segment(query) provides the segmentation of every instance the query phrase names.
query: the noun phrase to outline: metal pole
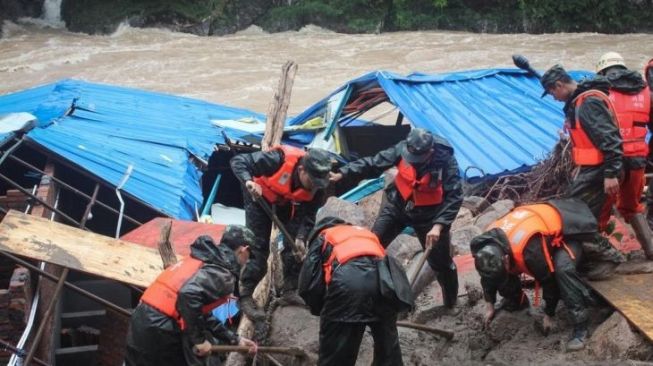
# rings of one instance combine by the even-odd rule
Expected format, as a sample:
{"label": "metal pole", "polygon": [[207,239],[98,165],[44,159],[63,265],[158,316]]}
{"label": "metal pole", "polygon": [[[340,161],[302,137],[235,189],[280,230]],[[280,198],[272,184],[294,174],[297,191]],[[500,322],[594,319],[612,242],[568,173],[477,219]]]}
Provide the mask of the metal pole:
{"label": "metal pole", "polygon": [[13,181],[4,175],[0,173],[0,179],[2,179],[20,191],[24,194],[31,197],[43,205],[50,210],[57,213],[63,217],[67,220],[79,226],[80,223],[66,214],[55,208],[46,202],[35,195],[32,194],[17,183]]}
{"label": "metal pole", "polygon": [[37,331],[33,339],[32,345],[24,361],[24,365],[28,366],[34,357],[36,350],[44,331],[48,321],[57,303],[65,282],[67,276],[69,272],[69,268],[64,268],[63,272],[57,283],[55,290],[49,305],[45,313]]}
{"label": "metal pole", "polygon": [[120,203],[120,210],[118,218],[116,232],[115,237],[117,240],[120,236],[120,234],[122,223],[122,219],[124,214],[124,210],[125,204],[122,198],[120,191],[126,183],[130,177],[132,173],[134,165],[130,164],[127,169],[122,179],[116,187],[115,191]]}
{"label": "metal pole", "polygon": [[[11,344],[1,339],[0,340],[0,345],[9,350],[13,353],[20,358],[26,357],[25,356],[25,350],[12,346]],[[34,357],[34,362],[42,366],[51,366],[38,358]]]}
{"label": "metal pole", "polygon": [[96,201],[100,186],[99,183],[96,183],[92,196],[90,199],[89,203],[87,205],[80,223],[80,228],[84,229],[92,208]]}
{"label": "metal pole", "polygon": [[[65,281],[65,286],[88,298],[112,309],[119,313],[128,317],[131,317],[131,312],[108,301],[75,285]],[[59,281],[59,278],[41,269],[22,259],[4,251],[0,251],[0,255],[2,255],[29,269],[38,273],[44,277],[55,282]]]}
{"label": "metal pole", "polygon": [[17,143],[12,146],[4,152],[2,156],[0,158],[0,165],[5,161],[7,157],[21,145],[23,141],[22,137],[21,139],[17,141]]}
{"label": "metal pole", "polygon": [[[10,154],[9,158],[35,171],[51,178],[55,182],[65,188],[76,194],[89,200],[92,197],[83,192],[57,178],[30,164],[15,156],[11,155]],[[100,201],[96,201],[97,204],[115,214],[119,214],[119,211],[112,207]],[[140,226],[144,224],[129,216],[125,215],[124,214],[124,218],[134,224],[135,224]]]}

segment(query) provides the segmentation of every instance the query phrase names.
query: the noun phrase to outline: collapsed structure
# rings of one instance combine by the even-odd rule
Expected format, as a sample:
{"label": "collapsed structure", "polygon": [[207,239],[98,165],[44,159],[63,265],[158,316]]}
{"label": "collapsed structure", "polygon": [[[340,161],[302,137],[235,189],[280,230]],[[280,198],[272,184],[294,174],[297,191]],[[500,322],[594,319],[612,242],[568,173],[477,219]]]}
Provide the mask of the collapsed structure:
{"label": "collapsed structure", "polygon": [[[0,120],[3,141],[0,174],[4,196],[0,198],[2,209],[14,208],[101,234],[145,244],[158,234],[156,224],[145,224],[159,216],[191,221],[212,212],[215,224],[227,224],[239,219],[238,207],[243,205],[240,189],[227,164],[233,153],[258,150],[265,127],[262,114],[180,97],[70,80],[0,97],[0,113],[28,112],[35,118],[22,118],[10,127],[7,119]],[[342,162],[373,154],[403,139],[413,125],[448,138],[455,150],[469,193],[478,185],[503,175],[526,172],[553,148],[563,119],[558,103],[549,98],[541,99],[538,79],[514,69],[490,69],[439,75],[412,74],[406,77],[380,71],[353,80],[288,122],[283,141],[291,145],[321,147],[334,153],[333,158]],[[0,334],[0,338],[24,349],[35,318],[29,314],[33,309],[45,313],[52,299],[55,320],[45,334],[38,356],[47,363],[121,364],[120,333],[126,331],[126,321],[119,313],[136,305],[140,296],[140,289],[72,271],[68,280],[117,305],[119,309],[105,310],[106,303],[91,303],[70,292],[64,292],[60,300],[46,294],[56,292],[53,282],[42,281],[35,302],[23,270],[15,273],[9,298],[14,314],[9,334]],[[381,178],[336,194],[356,203],[383,187]],[[196,225],[175,242],[178,255],[193,241]],[[14,262],[3,259],[3,278],[11,277]],[[218,237],[222,226],[213,225],[211,234]],[[468,358],[481,361],[488,353]],[[57,276],[66,269],[50,268]],[[381,201],[378,194],[365,200]],[[577,72],[572,75],[579,78],[587,73]]]}

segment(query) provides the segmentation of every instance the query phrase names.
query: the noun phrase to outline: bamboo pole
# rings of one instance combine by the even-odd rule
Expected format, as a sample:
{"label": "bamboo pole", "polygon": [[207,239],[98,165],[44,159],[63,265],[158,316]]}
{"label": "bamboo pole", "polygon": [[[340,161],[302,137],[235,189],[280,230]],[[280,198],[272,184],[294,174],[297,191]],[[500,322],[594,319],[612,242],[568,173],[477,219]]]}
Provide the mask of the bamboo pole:
{"label": "bamboo pole", "polygon": [[454,332],[428,326],[420,324],[404,321],[397,321],[397,326],[402,327],[428,332],[437,335],[441,336],[449,340],[453,339],[454,335]]}

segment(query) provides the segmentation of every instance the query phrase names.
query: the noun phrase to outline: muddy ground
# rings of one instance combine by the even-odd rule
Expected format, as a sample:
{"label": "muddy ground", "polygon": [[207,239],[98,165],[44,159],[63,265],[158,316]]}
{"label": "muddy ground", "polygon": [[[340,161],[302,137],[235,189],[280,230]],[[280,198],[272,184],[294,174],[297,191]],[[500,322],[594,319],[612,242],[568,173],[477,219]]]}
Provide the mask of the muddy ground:
{"label": "muddy ground", "polygon": [[[459,303],[455,311],[443,311],[440,289],[436,282],[429,286],[416,302],[417,308],[408,320],[455,332],[454,340],[447,341],[437,336],[410,329],[399,328],[400,341],[405,365],[597,365],[636,365],[653,364],[645,361],[653,360],[653,346],[628,324],[622,316],[600,300],[592,310],[590,330],[591,338],[585,350],[566,354],[564,346],[572,330],[562,301],[556,315],[556,326],[552,332],[544,337],[536,325],[543,315],[537,307],[514,313],[499,311],[488,329],[483,329],[483,317],[485,305],[481,297],[479,278],[474,269],[468,248],[469,238],[483,227],[512,208],[511,202],[499,202],[490,207],[479,209],[474,203],[467,202],[452,230],[463,233],[455,234],[456,261],[458,265],[460,286]],[[269,340],[271,345],[282,346],[300,346],[312,356],[302,364],[314,365],[317,359],[319,318],[313,316],[304,308],[292,306],[277,308],[273,313]],[[357,206],[332,198],[320,215],[336,214],[360,224],[370,226],[380,201],[378,195]],[[416,263],[421,248],[416,238],[402,233],[389,247],[388,252],[400,259],[409,271],[411,263]],[[370,365],[372,361],[372,339],[368,332],[365,337],[359,353],[357,365]],[[290,364],[290,360],[278,359],[284,364]],[[533,301],[533,291],[529,290],[529,295]],[[483,211],[480,215],[473,211]]]}

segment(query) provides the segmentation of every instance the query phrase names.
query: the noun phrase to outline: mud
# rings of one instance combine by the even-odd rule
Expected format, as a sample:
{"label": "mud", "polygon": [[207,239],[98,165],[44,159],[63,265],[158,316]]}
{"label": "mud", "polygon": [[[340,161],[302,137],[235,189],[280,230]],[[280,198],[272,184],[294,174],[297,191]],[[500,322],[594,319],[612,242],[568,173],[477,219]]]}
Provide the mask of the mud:
{"label": "mud", "polygon": [[[625,319],[604,303],[597,299],[597,305],[591,309],[590,332],[591,336],[586,349],[578,352],[566,353],[564,347],[573,330],[563,303],[558,306],[553,330],[546,336],[538,330],[543,314],[541,309],[536,307],[512,313],[499,311],[488,328],[483,330],[483,320],[485,309],[479,278],[468,255],[455,257],[458,264],[460,289],[458,305],[453,312],[442,307],[442,296],[437,281],[430,285],[416,301],[417,308],[408,320],[455,332],[453,340],[449,341],[437,336],[410,329],[399,328],[399,336],[405,365],[616,365],[653,365],[647,361],[653,359],[653,346],[637,332],[633,330]],[[273,314],[269,341],[276,346],[300,346],[312,356],[301,365],[315,365],[319,344],[319,317],[311,316],[307,309],[299,307],[278,307]],[[406,269],[419,258],[416,254],[420,249],[416,239],[402,235],[388,247],[388,252],[400,256]],[[367,333],[361,345],[356,365],[370,365],[372,361],[373,347],[371,336]],[[466,222],[454,224],[454,228],[465,228],[473,218],[469,216],[469,211],[462,210],[458,218]],[[533,304],[533,290],[526,290]],[[468,252],[468,248],[456,248],[458,252]],[[284,364],[291,364],[289,359],[279,360]],[[361,211],[349,210],[359,216]]]}

